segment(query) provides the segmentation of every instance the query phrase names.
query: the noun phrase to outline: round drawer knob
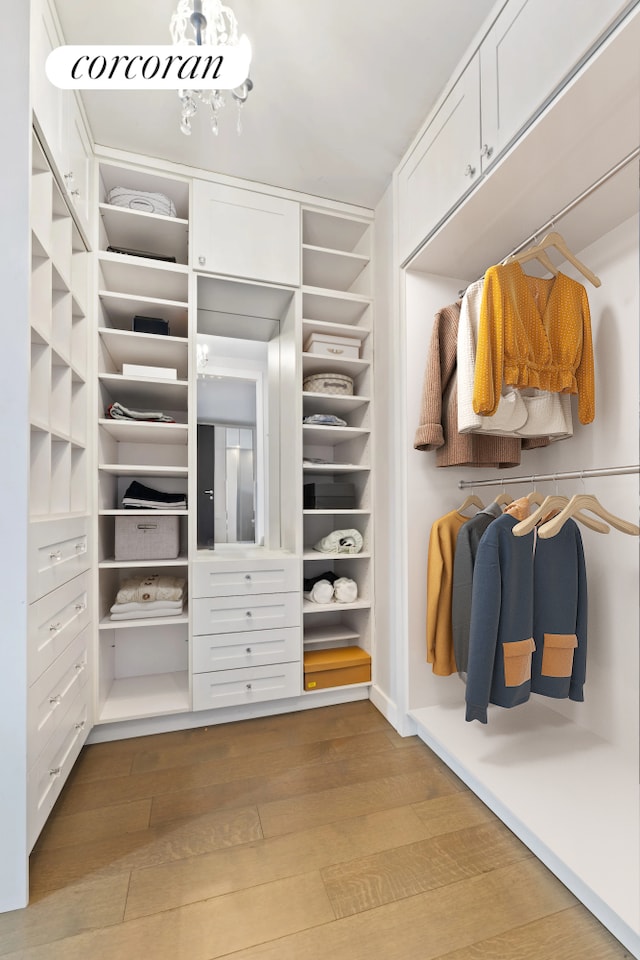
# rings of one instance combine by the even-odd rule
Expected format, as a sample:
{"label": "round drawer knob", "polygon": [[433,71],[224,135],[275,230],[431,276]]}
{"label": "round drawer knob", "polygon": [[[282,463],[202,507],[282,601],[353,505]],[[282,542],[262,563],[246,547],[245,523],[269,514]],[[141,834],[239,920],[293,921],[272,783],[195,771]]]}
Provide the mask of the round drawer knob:
{"label": "round drawer knob", "polygon": [[200,256],[199,255],[198,260],[199,265],[203,265],[202,266],[206,264],[206,257],[202,256]]}
{"label": "round drawer knob", "polygon": [[247,646],[246,651],[247,654],[251,654],[252,652],[252,648]]}
{"label": "round drawer knob", "polygon": [[50,632],[57,632],[61,630],[62,624],[58,622],[58,623],[51,624],[49,628]]}
{"label": "round drawer knob", "polygon": [[251,574],[247,573],[246,575],[245,573],[245,580],[249,582],[252,580]]}
{"label": "round drawer knob", "polygon": [[250,691],[252,689],[252,685],[251,683],[247,683],[246,685],[246,689]]}
{"label": "round drawer knob", "polygon": [[476,171],[475,167],[474,167],[470,164],[468,164],[465,169],[464,175],[471,178],[475,175]]}
{"label": "round drawer knob", "polygon": [[252,616],[251,610],[246,612],[246,617],[249,618],[253,617]]}

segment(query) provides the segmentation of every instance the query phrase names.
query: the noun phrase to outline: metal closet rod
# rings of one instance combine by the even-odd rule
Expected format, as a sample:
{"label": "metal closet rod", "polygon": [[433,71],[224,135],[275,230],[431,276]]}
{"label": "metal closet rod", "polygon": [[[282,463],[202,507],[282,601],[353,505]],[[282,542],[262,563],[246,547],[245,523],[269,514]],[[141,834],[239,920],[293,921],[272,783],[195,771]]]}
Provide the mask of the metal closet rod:
{"label": "metal closet rod", "polygon": [[636,474],[640,473],[640,465],[631,465],[627,466],[588,469],[580,471],[559,472],[547,474],[538,474],[526,476],[502,477],[489,479],[471,480],[459,480],[458,485],[459,489],[474,488],[485,486],[510,486],[514,484],[529,483],[570,479],[581,479],[622,475]]}
{"label": "metal closet rod", "polygon": [[632,161],[640,156],[640,147],[636,148],[564,207],[535,231],[531,236],[514,248],[508,256],[512,256],[531,245],[542,234],[553,228],[559,220],[570,212]]}

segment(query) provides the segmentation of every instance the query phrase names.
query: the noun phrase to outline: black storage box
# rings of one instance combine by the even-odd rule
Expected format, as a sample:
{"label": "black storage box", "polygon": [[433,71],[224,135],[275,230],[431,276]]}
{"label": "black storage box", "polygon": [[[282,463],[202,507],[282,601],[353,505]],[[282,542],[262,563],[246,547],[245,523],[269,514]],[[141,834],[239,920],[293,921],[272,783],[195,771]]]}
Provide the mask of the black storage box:
{"label": "black storage box", "polygon": [[169,335],[169,324],[167,320],[139,315],[134,315],[132,323],[132,328],[134,332],[138,332],[162,335]]}
{"label": "black storage box", "polygon": [[353,483],[321,482],[304,484],[303,497],[303,504],[305,509],[354,509],[356,505],[355,489]]}

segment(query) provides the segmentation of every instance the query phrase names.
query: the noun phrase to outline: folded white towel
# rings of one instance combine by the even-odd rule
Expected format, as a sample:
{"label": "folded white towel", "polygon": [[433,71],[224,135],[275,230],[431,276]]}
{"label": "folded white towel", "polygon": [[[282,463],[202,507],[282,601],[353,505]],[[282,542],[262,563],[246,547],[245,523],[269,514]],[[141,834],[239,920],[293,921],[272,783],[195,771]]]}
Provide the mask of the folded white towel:
{"label": "folded white towel", "polygon": [[351,579],[342,577],[336,580],[334,584],[334,592],[335,600],[340,603],[351,603],[356,601],[358,596],[358,590],[357,583]]}
{"label": "folded white towel", "polygon": [[181,610],[183,606],[183,600],[158,600],[154,601],[136,601],[120,603],[115,603],[110,609],[110,613],[134,613],[141,610],[154,610],[158,611],[169,610]]}
{"label": "folded white towel", "polygon": [[357,529],[348,529],[344,530],[336,530],[324,537],[313,546],[314,550],[325,553],[337,553],[354,554],[361,551],[363,544],[363,537]]}
{"label": "folded white towel", "polygon": [[182,600],[186,581],[182,578],[171,576],[154,574],[149,576],[133,578],[123,582],[116,596],[116,603],[141,602],[160,600]]}
{"label": "folded white towel", "polygon": [[312,589],[304,594],[305,598],[316,603],[325,604],[332,602],[334,591],[333,585],[327,580],[319,580],[313,585]]}
{"label": "folded white towel", "polygon": [[182,606],[180,609],[160,610],[139,610],[134,612],[120,613],[111,613],[110,619],[116,621],[132,620],[154,618],[176,617],[181,615],[182,611]]}

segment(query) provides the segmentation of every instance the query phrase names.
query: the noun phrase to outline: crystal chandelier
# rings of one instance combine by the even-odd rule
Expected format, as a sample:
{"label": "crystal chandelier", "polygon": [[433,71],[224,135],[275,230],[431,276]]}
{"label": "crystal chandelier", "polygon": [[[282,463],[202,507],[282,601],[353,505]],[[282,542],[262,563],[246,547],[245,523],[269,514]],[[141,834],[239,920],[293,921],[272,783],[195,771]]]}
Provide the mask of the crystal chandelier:
{"label": "crystal chandelier", "polygon": [[[179,46],[192,45],[225,46],[250,45],[246,35],[238,36],[238,26],[233,10],[218,0],[179,0],[176,10],[171,19],[170,30],[173,44]],[[224,91],[213,89],[192,90],[183,89],[178,91],[181,104],[181,131],[186,135],[191,135],[191,118],[196,114],[199,102],[210,109],[211,132],[218,135],[218,113],[226,104]],[[252,81],[248,78],[238,87],[229,91],[237,106],[237,132],[241,134],[241,114],[243,105],[253,87]],[[192,27],[193,36],[188,36],[187,32]]]}

